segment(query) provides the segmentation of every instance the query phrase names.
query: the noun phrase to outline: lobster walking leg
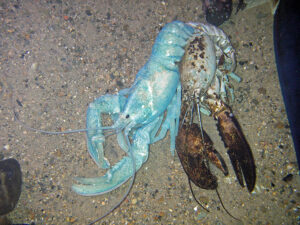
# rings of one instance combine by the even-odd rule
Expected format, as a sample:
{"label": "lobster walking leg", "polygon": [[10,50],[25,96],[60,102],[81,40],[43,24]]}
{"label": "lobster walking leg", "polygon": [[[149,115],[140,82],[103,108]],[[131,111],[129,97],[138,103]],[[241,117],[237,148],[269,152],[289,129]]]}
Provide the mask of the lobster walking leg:
{"label": "lobster walking leg", "polygon": [[162,139],[166,136],[167,131],[170,130],[170,148],[172,155],[174,155],[175,149],[175,139],[178,133],[179,121],[180,112],[181,104],[181,84],[179,84],[177,88],[177,90],[176,94],[173,98],[171,103],[168,107],[167,110],[167,114],[165,119],[161,127],[160,133],[156,136],[153,139],[152,143],[156,142]]}

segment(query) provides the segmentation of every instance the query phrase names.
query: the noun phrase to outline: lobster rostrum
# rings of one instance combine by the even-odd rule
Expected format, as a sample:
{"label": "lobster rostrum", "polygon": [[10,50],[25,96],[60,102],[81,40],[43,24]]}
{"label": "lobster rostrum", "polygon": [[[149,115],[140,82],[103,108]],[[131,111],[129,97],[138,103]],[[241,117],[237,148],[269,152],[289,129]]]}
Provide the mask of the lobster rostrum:
{"label": "lobster rostrum", "polygon": [[[211,173],[209,169],[209,162],[218,163],[223,166],[216,166],[224,171],[226,167],[222,164],[222,158],[215,150],[211,150],[212,145],[201,125],[197,132],[201,137],[195,137],[195,133],[196,125],[193,124],[193,113],[195,109],[201,124],[201,114],[212,115],[217,122],[217,126],[226,148],[238,180],[241,186],[244,186],[244,179],[249,192],[253,191],[255,185],[256,175],[254,161],[250,147],[241,129],[228,104],[234,100],[233,89],[231,83],[231,79],[240,82],[240,77],[233,73],[236,65],[234,55],[234,51],[226,34],[220,29],[212,25],[199,23],[199,24],[192,23],[191,25],[202,32],[198,33],[194,38],[190,40],[185,50],[185,54],[180,64],[180,68],[182,88],[182,100],[181,125],[177,139],[182,141],[177,141],[177,151],[182,164],[184,168],[191,167],[205,177],[195,182],[192,178],[194,173],[190,173],[185,169],[188,175],[189,179],[201,188],[210,189],[215,189],[217,180]],[[196,169],[196,164],[186,160],[182,155],[183,152],[194,155],[195,144],[192,140],[194,137],[194,141],[201,142],[198,146],[197,159],[200,167]],[[184,142],[190,138],[191,142]],[[215,154],[214,158],[209,154]]]}

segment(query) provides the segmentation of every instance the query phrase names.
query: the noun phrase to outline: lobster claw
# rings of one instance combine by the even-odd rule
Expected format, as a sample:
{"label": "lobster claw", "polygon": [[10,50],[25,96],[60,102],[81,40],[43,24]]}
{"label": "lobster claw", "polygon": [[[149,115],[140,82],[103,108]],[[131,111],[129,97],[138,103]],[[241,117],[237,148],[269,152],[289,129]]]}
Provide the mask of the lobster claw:
{"label": "lobster claw", "polygon": [[256,179],[256,175],[254,159],[249,145],[246,139],[238,122],[228,106],[224,104],[223,110],[218,112],[214,114],[215,119],[218,121],[217,126],[225,146],[228,149],[227,152],[230,158],[233,167],[240,185],[244,187],[244,183],[243,178],[244,177],[247,188],[249,192],[252,192],[254,188]]}
{"label": "lobster claw", "polygon": [[228,174],[228,170],[224,160],[218,152],[213,148],[213,144],[211,140],[204,130],[203,133],[203,140],[200,128],[198,124],[192,123],[191,125],[187,125],[183,124],[179,131],[178,135],[176,139],[176,148],[179,158],[184,169],[189,179],[196,185],[201,188],[213,190],[216,189],[218,185],[217,181],[217,177],[211,173],[209,165],[210,161],[212,163],[223,172],[226,177]]}

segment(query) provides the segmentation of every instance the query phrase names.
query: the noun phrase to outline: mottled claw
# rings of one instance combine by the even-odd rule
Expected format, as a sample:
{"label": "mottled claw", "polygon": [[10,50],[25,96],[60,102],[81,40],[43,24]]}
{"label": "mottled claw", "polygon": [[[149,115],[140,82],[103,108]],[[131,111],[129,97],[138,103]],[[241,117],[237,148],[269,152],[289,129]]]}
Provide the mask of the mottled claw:
{"label": "mottled claw", "polygon": [[206,189],[216,189],[218,185],[217,181],[217,177],[211,173],[209,164],[212,163],[224,173],[224,175],[228,175],[228,170],[224,160],[218,152],[213,148],[213,144],[211,140],[204,130],[203,133],[204,141],[202,138],[202,134],[200,128],[198,124],[193,123],[190,125],[183,124],[179,131],[178,135],[176,139],[176,149],[182,165],[189,179],[196,185],[201,188]]}
{"label": "mottled claw", "polygon": [[217,126],[225,146],[228,150],[227,152],[229,156],[238,180],[241,186],[244,186],[244,178],[249,192],[252,192],[254,188],[256,179],[256,175],[255,164],[251,149],[246,139],[238,122],[228,106],[223,103],[221,103],[223,106],[221,110],[214,114],[215,119],[218,121]]}

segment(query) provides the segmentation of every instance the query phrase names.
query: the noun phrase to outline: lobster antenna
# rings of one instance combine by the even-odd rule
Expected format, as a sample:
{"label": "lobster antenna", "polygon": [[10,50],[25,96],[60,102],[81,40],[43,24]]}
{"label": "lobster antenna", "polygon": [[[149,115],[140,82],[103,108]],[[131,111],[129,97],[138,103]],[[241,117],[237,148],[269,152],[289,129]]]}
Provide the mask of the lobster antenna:
{"label": "lobster antenna", "polygon": [[188,107],[187,107],[184,115],[181,122],[180,129],[184,123],[188,113],[189,109],[187,109],[191,107],[190,106],[189,104]]}
{"label": "lobster antenna", "polygon": [[194,104],[193,102],[191,109],[191,113],[190,126],[193,122],[193,114],[194,108]]}
{"label": "lobster antenna", "polygon": [[199,121],[201,134],[203,146],[205,146],[204,141],[203,129],[202,122],[201,114],[200,110],[199,103],[197,103],[198,118]]}
{"label": "lobster antenna", "polygon": [[218,197],[223,208],[229,216],[238,221],[243,222],[241,220],[233,216],[225,207],[222,200],[217,188],[215,189]]}
{"label": "lobster antenna", "polygon": [[199,202],[195,196],[192,188],[190,179],[188,178],[189,185],[192,195],[194,199],[198,204],[200,206],[205,210],[208,212],[211,212],[206,208]]}
{"label": "lobster antenna", "polygon": [[79,129],[64,131],[48,131],[31,127],[20,120],[17,112],[13,108],[14,118],[21,126],[22,126],[27,129],[32,131],[41,133],[46,134],[54,135],[63,134],[67,134],[74,133],[85,132],[89,130],[87,129]]}
{"label": "lobster antenna", "polygon": [[110,130],[103,136],[106,137],[107,137],[114,134],[119,132],[120,131],[114,132],[115,128],[112,126],[103,127],[99,128],[92,128],[94,129],[88,128],[78,129],[63,131],[50,131],[34,128],[28,125],[20,120],[18,114],[14,109],[13,111],[14,115],[14,119],[22,126],[27,129],[32,131],[41,133],[45,134],[54,135],[67,134],[85,132],[89,131],[104,130]]}
{"label": "lobster antenna", "polygon": [[102,216],[98,218],[87,225],[92,225],[101,220],[111,213],[122,204],[123,201],[125,200],[133,186],[134,180],[135,180],[136,172],[136,165],[135,158],[134,158],[132,150],[128,136],[126,136],[126,140],[129,147],[129,155],[132,160],[133,173],[131,181],[129,186],[126,192],[119,202],[116,204],[108,211]]}
{"label": "lobster antenna", "polygon": [[104,130],[111,130],[104,135],[104,137],[107,137],[114,134],[119,132],[120,131],[115,132],[115,127],[111,126],[104,127],[91,129],[89,128],[77,129],[65,131],[50,131],[34,128],[25,123],[19,119],[19,115],[17,111],[16,110],[15,104],[13,100],[13,90],[12,86],[8,83],[9,88],[11,89],[12,93],[10,96],[11,100],[11,104],[14,116],[15,121],[17,121],[20,125],[29,130],[35,132],[37,132],[50,135],[54,135],[67,134],[85,132],[89,131]]}

